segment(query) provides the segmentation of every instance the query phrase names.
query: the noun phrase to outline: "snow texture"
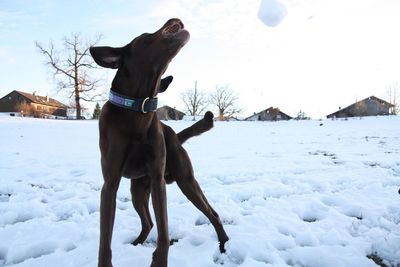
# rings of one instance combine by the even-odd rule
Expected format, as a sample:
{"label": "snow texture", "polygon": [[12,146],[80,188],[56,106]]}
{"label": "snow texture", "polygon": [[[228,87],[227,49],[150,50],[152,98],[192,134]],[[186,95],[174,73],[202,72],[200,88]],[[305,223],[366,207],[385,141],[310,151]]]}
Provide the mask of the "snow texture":
{"label": "snow texture", "polygon": [[274,27],[281,23],[281,21],[285,18],[287,14],[287,10],[286,6],[277,0],[262,0],[260,6],[258,13],[258,18],[266,25],[272,27]]}
{"label": "snow texture", "polygon": [[[230,238],[226,254],[220,254],[215,232],[209,222],[183,195],[175,184],[167,185],[170,238],[176,240],[170,249],[169,267],[191,266],[196,267],[227,266],[258,267],[264,266],[359,267],[377,266],[372,259],[380,258],[386,266],[400,266],[400,198],[398,191],[400,184],[400,117],[373,117],[361,119],[312,121],[264,122],[216,122],[215,128],[199,137],[190,140],[184,145],[192,159],[197,179],[209,201],[219,213]],[[0,266],[97,266],[97,257],[99,233],[99,198],[102,181],[99,160],[97,121],[62,121],[0,117]],[[131,204],[128,179],[123,179],[118,192],[116,217],[112,247],[114,267],[149,266],[158,233],[153,229],[144,245],[135,246],[129,245],[140,231],[140,221]],[[167,121],[177,131],[191,125],[191,121]]]}

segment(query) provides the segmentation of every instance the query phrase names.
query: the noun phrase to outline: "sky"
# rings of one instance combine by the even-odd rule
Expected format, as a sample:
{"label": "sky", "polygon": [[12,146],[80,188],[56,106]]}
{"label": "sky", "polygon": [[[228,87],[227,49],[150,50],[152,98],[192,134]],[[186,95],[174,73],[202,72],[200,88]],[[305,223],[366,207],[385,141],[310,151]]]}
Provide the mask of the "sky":
{"label": "sky", "polygon": [[[400,22],[400,0],[278,0],[286,9],[286,15],[280,23],[274,27],[267,26],[257,16],[262,0],[166,0],[134,1],[120,0],[111,1],[73,0],[68,1],[50,0],[0,0],[0,98],[13,90],[49,95],[67,104],[69,100],[61,93],[57,93],[56,84],[43,57],[34,45],[35,40],[45,45],[52,40],[58,49],[62,49],[62,38],[78,32],[87,39],[93,39],[97,35],[103,35],[99,45],[123,46],[142,33],[157,31],[169,18],[179,17],[191,34],[191,39],[171,63],[165,75],[174,75],[174,80],[167,91],[159,96],[161,104],[184,110],[184,105],[181,99],[182,92],[193,88],[196,80],[198,89],[211,93],[219,86],[227,86],[238,95],[238,105],[242,110],[241,117],[246,117],[273,106],[294,117],[301,110],[313,118],[322,118],[337,110],[372,95],[388,100],[387,87],[400,81],[400,37],[398,29]],[[102,89],[107,91],[115,70],[105,70],[100,74],[105,79]]]}

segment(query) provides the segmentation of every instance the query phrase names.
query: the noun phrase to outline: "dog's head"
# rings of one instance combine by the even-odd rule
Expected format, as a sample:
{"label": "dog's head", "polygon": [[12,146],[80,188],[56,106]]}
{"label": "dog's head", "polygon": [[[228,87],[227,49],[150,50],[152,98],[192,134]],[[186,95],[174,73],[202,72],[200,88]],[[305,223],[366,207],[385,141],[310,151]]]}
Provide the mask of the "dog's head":
{"label": "dog's head", "polygon": [[173,77],[168,77],[161,82],[161,76],[165,71],[171,61],[188,41],[190,37],[189,33],[184,27],[183,23],[178,19],[170,19],[157,31],[153,33],[145,33],[137,37],[127,45],[119,48],[107,47],[90,47],[90,53],[97,64],[103,67],[117,69],[118,70],[113,82],[113,86],[135,88],[139,86],[144,87],[154,87],[152,88],[146,88],[154,93],[165,91]]}

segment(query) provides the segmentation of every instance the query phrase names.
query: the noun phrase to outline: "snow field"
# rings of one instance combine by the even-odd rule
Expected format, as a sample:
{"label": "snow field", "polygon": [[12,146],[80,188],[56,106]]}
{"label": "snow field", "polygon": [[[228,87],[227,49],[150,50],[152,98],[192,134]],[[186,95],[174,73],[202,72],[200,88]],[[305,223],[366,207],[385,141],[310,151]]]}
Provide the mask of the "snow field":
{"label": "snow field", "polygon": [[[230,237],[226,254],[220,254],[215,232],[208,221],[182,194],[175,184],[167,186],[170,239],[174,241],[170,249],[169,266],[316,266],[377,266],[368,256],[377,255],[388,266],[398,266],[400,262],[400,197],[397,192],[400,186],[400,117],[380,117],[343,120],[268,122],[217,122],[211,131],[184,144],[191,157],[197,179],[209,201],[219,214]],[[1,117],[0,122],[0,236],[0,265],[13,266],[96,266],[99,230],[99,196],[102,183],[99,161],[97,121],[58,121]],[[149,266],[157,234],[154,228],[143,246],[129,245],[140,231],[140,221],[131,204],[128,179],[123,179],[117,196],[117,209],[113,240],[113,266]],[[190,121],[168,121],[176,131],[191,125]]]}

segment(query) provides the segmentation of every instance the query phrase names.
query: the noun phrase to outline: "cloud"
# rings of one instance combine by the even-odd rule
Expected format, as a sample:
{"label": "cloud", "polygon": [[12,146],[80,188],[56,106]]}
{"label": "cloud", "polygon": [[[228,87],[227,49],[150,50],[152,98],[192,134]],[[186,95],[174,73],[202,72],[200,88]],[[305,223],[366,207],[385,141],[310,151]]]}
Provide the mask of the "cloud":
{"label": "cloud", "polygon": [[[177,0],[160,1],[152,15],[163,20],[173,16],[182,18],[193,37],[201,40],[192,40],[193,48],[201,48],[199,54],[206,59],[202,66],[204,77],[198,73],[191,79],[201,79],[203,84],[208,81],[230,82],[233,89],[242,90],[243,97],[253,99],[248,91],[265,92],[268,97],[260,97],[260,103],[251,105],[261,109],[266,105],[280,105],[285,109],[290,106],[295,109],[304,108],[298,105],[307,105],[312,113],[316,114],[329,105],[334,109],[340,100],[350,98],[351,102],[356,94],[360,97],[369,90],[380,90],[380,85],[393,74],[400,56],[396,51],[400,44],[399,38],[395,35],[400,1],[388,0],[384,2],[375,0],[337,0],[333,1],[319,0],[279,0],[288,8],[288,16],[276,27],[267,27],[256,17],[262,0],[239,1],[231,0],[201,1]],[[306,103],[316,98],[322,99],[324,104],[319,107],[312,103]],[[210,46],[218,42],[220,46]]]}
{"label": "cloud", "polygon": [[19,27],[22,25],[29,26],[27,25],[32,25],[33,23],[37,23],[37,19],[32,15],[19,11],[5,11],[0,10],[0,29],[4,30],[7,29],[14,29]]}
{"label": "cloud", "polygon": [[14,46],[16,49],[23,46],[26,50],[28,46],[32,45],[34,39],[38,36],[40,31],[49,26],[44,21],[43,16],[34,12],[30,12],[26,9],[22,10],[14,11],[8,11],[0,10],[0,45],[7,46]]}
{"label": "cloud", "polygon": [[14,65],[17,63],[17,59],[14,56],[13,49],[9,47],[5,46],[0,46],[0,62],[4,63],[7,65]]}
{"label": "cloud", "polygon": [[188,27],[192,34],[196,38],[206,38],[210,37],[219,39],[225,41],[240,41],[241,38],[245,38],[250,32],[254,25],[258,24],[257,19],[257,13],[259,4],[259,0],[250,0],[246,1],[230,0],[202,1],[196,0],[172,0],[168,1],[160,1],[158,6],[152,13],[153,16],[167,18],[173,16],[181,18]]}
{"label": "cloud", "polygon": [[11,28],[15,27],[16,23],[17,22],[22,18],[24,18],[23,14],[20,12],[13,12],[1,11],[0,9],[0,28],[4,30],[4,29]]}

